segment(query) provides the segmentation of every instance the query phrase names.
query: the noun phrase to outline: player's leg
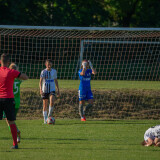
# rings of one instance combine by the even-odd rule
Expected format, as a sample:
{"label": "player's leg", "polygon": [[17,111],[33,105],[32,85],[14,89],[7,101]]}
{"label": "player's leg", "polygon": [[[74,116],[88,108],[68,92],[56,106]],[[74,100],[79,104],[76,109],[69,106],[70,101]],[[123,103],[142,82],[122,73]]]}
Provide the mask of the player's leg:
{"label": "player's leg", "polygon": [[85,108],[84,106],[84,116],[86,112],[87,112],[92,108],[93,104],[93,99],[88,99],[88,104]]}
{"label": "player's leg", "polygon": [[[21,135],[20,137],[20,131],[17,126],[15,122],[15,124],[17,129],[17,142],[20,143],[20,139]],[[10,126],[9,122],[6,117],[5,113],[3,111],[3,118],[5,119],[8,126],[10,132]],[[15,107],[15,118],[19,109]]]}
{"label": "player's leg", "polygon": [[14,99],[9,99],[11,100],[7,100],[4,105],[5,107],[4,106],[4,111],[6,115],[8,122],[10,126],[12,136],[13,140],[13,145],[12,149],[16,149],[18,148],[17,139],[17,130],[14,120],[16,120],[15,113],[15,104]]}
{"label": "player's leg", "polygon": [[18,149],[17,135],[17,130],[16,125],[14,121],[8,121],[10,126],[12,136],[13,140],[13,145],[12,149]]}
{"label": "player's leg", "polygon": [[[15,110],[15,117],[16,117],[19,110],[20,102],[21,101],[17,102],[16,101]],[[21,133],[17,126],[17,124],[15,122],[17,129],[17,142],[20,143],[20,139],[21,137],[20,133]]]}
{"label": "player's leg", "polygon": [[81,121],[86,121],[83,110],[83,106],[85,105],[85,100],[81,100],[80,102],[79,100],[79,114],[81,118]]}
{"label": "player's leg", "polygon": [[79,114],[81,118],[81,121],[85,121],[86,120],[84,116],[83,109],[83,107],[85,104],[86,95],[85,90],[82,89],[78,91],[79,97]]}
{"label": "player's leg", "polygon": [[8,127],[9,129],[10,132],[10,126],[5,114],[4,110],[3,112],[3,119],[5,119]]}
{"label": "player's leg", "polygon": [[49,101],[50,99],[49,110],[48,117],[52,117],[53,116],[53,112],[55,99],[55,92],[51,92],[50,94]]}
{"label": "player's leg", "polygon": [[47,112],[48,102],[49,94],[47,93],[43,93],[41,97],[42,97],[43,101],[43,114],[44,120],[44,124],[47,124],[47,120],[48,116],[47,118]]}
{"label": "player's leg", "polygon": [[87,95],[88,105],[84,107],[84,111],[83,109],[84,115],[85,115],[87,111],[88,113],[89,109],[90,111],[93,105],[93,95],[91,90],[89,90],[88,92],[87,90]]}
{"label": "player's leg", "polygon": [[48,99],[43,99],[43,110],[44,124],[48,123],[47,122],[47,117],[48,119],[47,114],[47,109],[48,103]]}

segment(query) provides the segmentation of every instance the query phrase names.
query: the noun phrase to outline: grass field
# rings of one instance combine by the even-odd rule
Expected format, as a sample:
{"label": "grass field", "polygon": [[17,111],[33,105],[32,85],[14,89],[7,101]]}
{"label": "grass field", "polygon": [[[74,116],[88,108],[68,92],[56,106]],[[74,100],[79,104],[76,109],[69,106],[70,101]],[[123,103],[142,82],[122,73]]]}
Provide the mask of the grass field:
{"label": "grass field", "polygon": [[[125,88],[126,89],[152,89],[159,90],[160,88],[160,82],[158,81],[114,81],[96,80],[92,80],[91,83],[92,89],[121,89]],[[73,89],[77,89],[78,91],[79,81],[80,80],[58,80],[60,89],[62,88]],[[31,80],[24,81],[21,86],[23,88],[39,88],[39,80],[37,79],[29,79]]]}
{"label": "grass field", "polygon": [[17,123],[21,131],[22,137],[20,145],[18,150],[10,150],[12,143],[11,135],[4,121],[0,121],[0,160],[12,160],[10,159],[19,160],[51,160],[49,159],[56,160],[158,160],[160,155],[160,148],[156,147],[144,147],[139,144],[143,140],[143,136],[146,129],[153,125],[160,124],[160,121],[152,120],[134,120],[126,121],[128,120],[114,121],[98,121],[92,120],[84,122],[80,122],[79,120],[66,120],[56,120],[56,124],[54,126],[50,125],[46,125],[42,124],[43,120],[17,120]]}
{"label": "grass field", "polygon": [[[154,147],[144,147],[139,144],[143,139],[144,132],[151,126],[160,124],[160,120],[90,120],[83,122],[75,119],[56,119],[56,123],[54,126],[50,125],[44,125],[42,119],[36,120],[21,120],[20,116],[17,123],[22,135],[22,139],[18,150],[11,150],[12,140],[11,135],[5,122],[6,121],[0,121],[0,160],[12,160],[10,159],[19,160],[71,160],[158,160],[160,155],[160,148]],[[145,102],[144,109],[148,104],[152,106],[152,100],[153,102],[153,106],[159,106],[158,98],[155,95],[159,96],[160,86],[160,82],[150,81],[91,81],[92,88],[96,91],[95,96],[101,95],[104,99],[96,103],[100,105],[99,107],[106,107],[112,106],[112,100],[117,104],[114,106],[120,106],[122,102],[118,99],[122,95],[126,97],[129,96],[129,101],[133,95],[133,100],[137,100],[140,104]],[[70,104],[70,99],[75,91],[71,92],[71,90],[78,90],[79,82],[78,80],[59,80],[60,91],[62,89],[63,97],[58,105],[62,109],[65,114],[72,109],[74,110],[73,104],[75,105],[76,114],[79,116],[76,108],[78,103]],[[40,98],[38,90],[39,80],[31,79],[22,83],[21,88],[23,101],[27,103],[27,107],[33,106],[38,108],[40,106],[36,106],[41,99],[36,100],[38,101],[28,103],[28,99],[32,97],[36,97]],[[126,106],[131,103],[126,100]],[[68,112],[74,114],[73,117],[75,117],[75,112]],[[31,110],[31,116],[35,111]],[[117,117],[118,110],[115,110]],[[120,110],[124,111],[123,106]],[[132,111],[132,105],[129,106]],[[43,110],[40,109],[40,115]],[[29,91],[33,91],[32,95]],[[139,104],[139,108],[143,108]],[[55,113],[59,113],[57,109]],[[142,113],[138,111],[141,115],[142,118]],[[156,101],[153,100],[155,96]],[[145,111],[143,114],[147,115]],[[64,105],[67,104],[68,108]],[[127,89],[124,92],[123,89]],[[115,93],[114,90],[118,90]],[[64,98],[64,104],[62,103]],[[141,97],[144,96],[144,99]],[[138,97],[142,98],[138,99]]]}

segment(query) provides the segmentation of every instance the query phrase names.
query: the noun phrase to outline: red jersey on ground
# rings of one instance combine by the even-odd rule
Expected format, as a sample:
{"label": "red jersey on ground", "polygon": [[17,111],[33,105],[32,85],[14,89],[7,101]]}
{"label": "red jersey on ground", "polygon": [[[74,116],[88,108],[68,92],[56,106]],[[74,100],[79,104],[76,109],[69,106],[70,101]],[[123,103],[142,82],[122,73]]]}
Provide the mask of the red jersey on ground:
{"label": "red jersey on ground", "polygon": [[13,89],[13,87],[14,79],[20,76],[20,72],[12,69],[10,69],[6,67],[0,67],[0,98],[14,98]]}

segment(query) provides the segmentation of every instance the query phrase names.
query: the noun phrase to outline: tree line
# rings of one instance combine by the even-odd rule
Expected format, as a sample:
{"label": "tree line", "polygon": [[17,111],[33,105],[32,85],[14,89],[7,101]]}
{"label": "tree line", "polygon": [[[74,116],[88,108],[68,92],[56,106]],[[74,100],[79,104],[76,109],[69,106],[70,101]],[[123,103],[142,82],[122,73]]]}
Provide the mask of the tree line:
{"label": "tree line", "polygon": [[51,26],[80,26],[111,27],[160,27],[160,0],[0,0],[0,24],[7,25],[28,25]]}

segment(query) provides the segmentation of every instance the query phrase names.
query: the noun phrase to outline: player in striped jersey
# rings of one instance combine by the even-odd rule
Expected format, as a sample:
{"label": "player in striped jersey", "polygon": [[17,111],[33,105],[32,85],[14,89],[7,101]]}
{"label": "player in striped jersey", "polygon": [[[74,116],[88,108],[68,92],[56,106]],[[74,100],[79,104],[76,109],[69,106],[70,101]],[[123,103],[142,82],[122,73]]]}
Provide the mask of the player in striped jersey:
{"label": "player in striped jersey", "polygon": [[158,147],[160,147],[160,125],[156,125],[156,126],[151,127],[147,130],[146,131],[144,135],[144,141],[142,143],[143,146],[150,146],[154,145]]}
{"label": "player in striped jersey", "polygon": [[[55,84],[57,88],[57,96],[59,96],[59,89],[57,77],[57,72],[56,70],[52,68],[52,61],[50,60],[46,60],[45,65],[46,65],[46,69],[42,70],[40,77],[39,88],[40,86],[40,93],[43,100],[43,111],[44,121],[45,125],[47,122],[47,118],[50,117],[52,116],[53,112],[55,97],[55,90],[56,92]],[[47,113],[48,99],[49,101],[49,110],[48,117],[47,117]]]}

